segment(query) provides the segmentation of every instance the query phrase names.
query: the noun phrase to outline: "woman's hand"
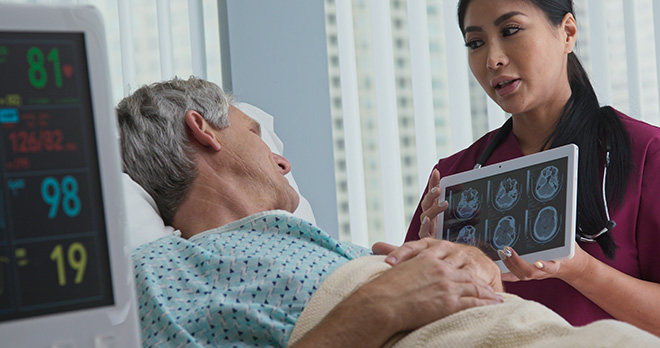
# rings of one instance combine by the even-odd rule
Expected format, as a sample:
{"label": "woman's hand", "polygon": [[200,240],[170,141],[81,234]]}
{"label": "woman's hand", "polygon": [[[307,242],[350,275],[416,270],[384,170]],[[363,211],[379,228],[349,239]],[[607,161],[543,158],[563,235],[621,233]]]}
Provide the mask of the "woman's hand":
{"label": "woman's hand", "polygon": [[429,180],[428,190],[422,200],[421,205],[423,212],[420,217],[421,221],[420,231],[418,233],[420,239],[428,237],[435,238],[437,223],[437,216],[446,210],[448,206],[446,201],[439,202],[438,200],[440,195],[439,185],[440,179],[440,174],[438,170],[434,169]]}
{"label": "woman's hand", "polygon": [[458,269],[469,271],[476,277],[481,278],[491,286],[494,290],[499,292],[503,291],[500,269],[492,260],[476,247],[466,245],[432,238],[425,238],[420,240],[404,243],[400,248],[386,243],[375,243],[371,250],[376,254],[383,255],[387,254],[386,262],[393,266],[414,258],[421,256],[426,256],[443,261]]}
{"label": "woman's hand", "polygon": [[532,263],[527,262],[520,257],[512,247],[506,247],[497,253],[510,271],[502,274],[502,280],[512,282],[528,280],[537,280],[549,278],[559,278],[568,282],[571,277],[579,276],[582,272],[588,259],[593,257],[580,248],[578,242],[575,242],[575,253],[574,257],[568,260],[560,261],[543,261],[539,260]]}

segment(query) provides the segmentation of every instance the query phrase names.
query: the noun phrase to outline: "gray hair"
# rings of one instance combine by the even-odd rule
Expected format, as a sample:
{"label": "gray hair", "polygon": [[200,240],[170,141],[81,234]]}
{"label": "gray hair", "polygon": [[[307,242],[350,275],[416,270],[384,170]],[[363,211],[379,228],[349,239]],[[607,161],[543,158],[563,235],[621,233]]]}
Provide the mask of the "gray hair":
{"label": "gray hair", "polygon": [[184,115],[189,109],[200,113],[208,123],[219,129],[229,126],[228,107],[233,101],[220,87],[210,82],[194,77],[184,80],[175,77],[173,80],[143,86],[119,102],[116,109],[119,123],[122,156],[124,171],[147,191],[155,201],[161,216],[166,224],[171,225],[176,210],[185,197],[197,173],[193,150],[188,139]]}

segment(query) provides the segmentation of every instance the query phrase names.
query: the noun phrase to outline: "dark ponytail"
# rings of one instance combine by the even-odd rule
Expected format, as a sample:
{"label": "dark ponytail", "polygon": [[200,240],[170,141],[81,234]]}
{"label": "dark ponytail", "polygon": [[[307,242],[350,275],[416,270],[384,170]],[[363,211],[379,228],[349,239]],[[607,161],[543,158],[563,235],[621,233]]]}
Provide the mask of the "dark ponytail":
{"label": "dark ponytail", "polygon": [[[577,206],[578,216],[577,221],[578,233],[586,235],[595,235],[609,224],[602,195],[601,163],[606,163],[606,155],[609,150],[610,163],[607,170],[606,191],[609,202],[620,206],[623,202],[631,165],[631,148],[628,134],[615,111],[610,107],[600,107],[596,95],[585,71],[574,53],[570,53],[568,59],[568,75],[572,93],[554,131],[550,135],[545,143],[550,143],[550,148],[572,143],[578,145],[580,152],[578,168],[578,199]],[[605,233],[596,239],[605,254],[609,258],[614,258],[616,246],[611,233]]]}
{"label": "dark ponytail", "polygon": [[[623,202],[631,168],[631,148],[629,136],[616,112],[609,106],[601,107],[586,72],[574,52],[568,55],[567,72],[572,93],[554,130],[547,139],[545,144],[553,148],[572,143],[579,147],[577,217],[577,233],[587,236],[597,234],[606,226],[611,228],[602,196],[602,163],[606,163],[605,155],[609,151],[610,162],[607,171],[606,190],[608,202],[620,206]],[[560,25],[565,15],[573,12],[572,0],[527,0],[544,12],[551,23]],[[613,259],[617,247],[610,232],[595,239],[607,257]],[[465,13],[470,0],[461,0],[458,6],[459,24],[463,32]]]}

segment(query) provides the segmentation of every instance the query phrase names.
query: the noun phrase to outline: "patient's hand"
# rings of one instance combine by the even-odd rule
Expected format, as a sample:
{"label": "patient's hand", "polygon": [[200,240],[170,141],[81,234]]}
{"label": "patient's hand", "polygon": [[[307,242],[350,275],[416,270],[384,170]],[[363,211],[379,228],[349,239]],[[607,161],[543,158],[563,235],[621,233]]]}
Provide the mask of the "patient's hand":
{"label": "patient's hand", "polygon": [[459,268],[429,252],[420,252],[413,257],[400,261],[391,268],[358,288],[336,306],[319,324],[296,343],[295,347],[324,347],[328,346],[369,348],[382,346],[389,338],[398,333],[417,329],[434,321],[465,309],[502,302],[502,297],[496,294],[490,285],[467,269]]}
{"label": "patient's hand", "polygon": [[367,295],[372,303],[387,305],[392,313],[396,313],[400,330],[412,330],[449,315],[468,308],[502,302],[501,298],[486,281],[474,275],[471,269],[454,265],[456,259],[452,257],[445,258],[439,257],[436,249],[431,248],[418,253],[413,257],[401,260],[389,270],[385,272],[356,291]]}
{"label": "patient's hand", "polygon": [[400,248],[386,243],[377,243],[373,245],[372,250],[375,254],[382,255],[388,255],[385,261],[394,266],[402,262],[428,254],[430,257],[445,261],[458,269],[466,270],[470,272],[475,276],[487,282],[495,291],[502,292],[503,289],[500,269],[492,260],[476,247],[466,245],[432,238],[425,238],[420,240],[405,243]]}

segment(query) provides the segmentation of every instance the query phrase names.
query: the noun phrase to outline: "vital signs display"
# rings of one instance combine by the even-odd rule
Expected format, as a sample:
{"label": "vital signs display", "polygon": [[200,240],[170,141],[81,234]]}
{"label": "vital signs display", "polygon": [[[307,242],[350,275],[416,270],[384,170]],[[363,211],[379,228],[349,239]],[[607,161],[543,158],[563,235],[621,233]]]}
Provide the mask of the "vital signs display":
{"label": "vital signs display", "polygon": [[83,33],[31,32],[0,31],[0,155],[0,273],[0,322],[15,319],[113,304],[113,292],[100,178],[88,68]]}

